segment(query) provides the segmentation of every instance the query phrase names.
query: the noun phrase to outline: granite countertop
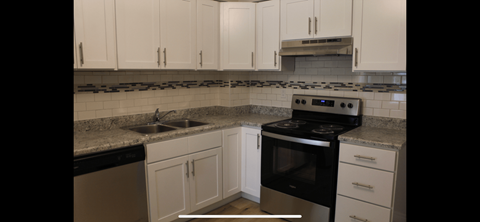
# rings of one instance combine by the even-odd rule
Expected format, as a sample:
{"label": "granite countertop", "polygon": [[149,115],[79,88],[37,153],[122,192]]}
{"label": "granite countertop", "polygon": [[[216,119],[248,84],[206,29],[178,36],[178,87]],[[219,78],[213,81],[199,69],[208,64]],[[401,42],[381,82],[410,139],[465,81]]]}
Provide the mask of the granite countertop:
{"label": "granite countertop", "polygon": [[74,156],[123,147],[147,143],[156,142],[169,139],[196,134],[204,132],[238,126],[250,126],[259,127],[266,123],[289,119],[288,117],[257,114],[242,114],[238,115],[212,115],[196,117],[190,119],[210,123],[207,125],[189,128],[177,128],[177,130],[153,134],[142,134],[132,131],[120,128],[96,131],[80,132],[74,132]]}
{"label": "granite countertop", "polygon": [[[188,119],[210,123],[207,125],[189,128],[177,128],[177,130],[153,134],[142,134],[121,128],[102,130],[98,130],[83,132],[74,132],[74,156],[135,145],[155,142],[196,134],[213,130],[218,130],[238,126],[250,126],[259,127],[266,123],[289,119],[289,117],[249,113],[250,114],[228,115],[211,115],[201,116]],[[406,143],[406,130],[390,129],[367,126],[361,126],[339,136],[339,141],[353,144],[400,150]]]}
{"label": "granite countertop", "polygon": [[339,136],[340,142],[344,142],[352,144],[370,146],[380,148],[386,148],[399,150],[406,146],[406,130],[390,129],[365,126],[361,126],[345,133]]}

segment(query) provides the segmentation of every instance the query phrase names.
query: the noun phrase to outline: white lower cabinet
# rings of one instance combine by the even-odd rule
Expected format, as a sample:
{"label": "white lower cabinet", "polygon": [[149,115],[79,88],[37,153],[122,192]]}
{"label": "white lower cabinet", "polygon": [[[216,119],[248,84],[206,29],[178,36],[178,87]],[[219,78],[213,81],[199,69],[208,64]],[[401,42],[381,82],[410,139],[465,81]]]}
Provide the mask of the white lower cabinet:
{"label": "white lower cabinet", "polygon": [[335,222],[344,222],[361,221],[388,222],[390,219],[390,209],[378,206],[360,201],[338,195],[337,198],[337,206],[343,206],[336,208],[335,217]]}
{"label": "white lower cabinet", "polygon": [[216,203],[241,192],[243,197],[259,202],[260,194],[260,165],[261,143],[261,130],[247,127],[236,127],[229,129],[221,130],[154,143],[146,144],[147,180],[148,189],[149,215],[151,222],[165,222],[177,219],[179,215],[186,215]]}
{"label": "white lower cabinet", "polygon": [[224,199],[241,191],[241,172],[242,133],[242,127],[237,127],[235,128],[223,130],[223,189],[223,193]]}
{"label": "white lower cabinet", "polygon": [[[198,135],[150,144],[146,144],[147,156],[147,171],[148,197],[150,213],[150,221],[166,222],[177,219],[179,215],[185,215],[217,202],[223,199],[222,170],[222,130]],[[175,153],[183,156],[173,157],[175,149],[183,150]]]}
{"label": "white lower cabinet", "polygon": [[406,146],[399,150],[391,150],[341,143],[340,145],[336,205],[335,222],[368,221],[383,222],[406,222]]}
{"label": "white lower cabinet", "polygon": [[252,128],[242,127],[242,186],[242,191],[253,196],[253,197],[260,198],[260,180],[261,158],[261,130]]}

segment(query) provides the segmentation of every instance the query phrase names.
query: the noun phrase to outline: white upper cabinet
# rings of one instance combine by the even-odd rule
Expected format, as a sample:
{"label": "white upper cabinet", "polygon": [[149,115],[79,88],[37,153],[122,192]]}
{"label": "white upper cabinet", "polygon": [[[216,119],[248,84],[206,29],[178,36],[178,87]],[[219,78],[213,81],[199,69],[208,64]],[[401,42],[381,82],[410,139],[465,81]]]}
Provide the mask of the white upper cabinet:
{"label": "white upper cabinet", "polygon": [[75,49],[78,60],[78,69],[116,69],[115,24],[115,15],[114,0],[74,0],[74,17],[75,39]]}
{"label": "white upper cabinet", "polygon": [[390,71],[395,72],[402,71],[406,71],[406,0],[355,0],[353,8],[353,36],[354,40],[353,45],[354,49],[352,63],[352,71]]}
{"label": "white upper cabinet", "polygon": [[196,30],[197,24],[196,19],[197,9],[195,0],[161,0],[160,3],[160,49],[161,67],[167,69],[196,69]]}
{"label": "white upper cabinet", "polygon": [[326,38],[351,36],[352,18],[352,0],[282,0],[280,9],[281,11],[281,40],[293,40],[315,38]]}
{"label": "white upper cabinet", "polygon": [[256,56],[256,70],[279,70],[281,66],[280,63],[280,56],[278,55],[280,47],[280,0],[273,0],[269,1],[263,2],[256,4]]}
{"label": "white upper cabinet", "polygon": [[235,70],[254,70],[255,50],[255,4],[250,2],[222,2],[220,5],[220,19],[221,23],[220,27],[221,37],[220,70],[224,69]]}
{"label": "white upper cabinet", "polygon": [[314,35],[315,38],[338,37],[352,36],[352,0],[315,0],[314,7],[315,10]]}
{"label": "white upper cabinet", "polygon": [[197,63],[196,67],[200,70],[218,70],[219,54],[219,2],[208,0],[197,0],[197,54],[196,52],[197,59]]}
{"label": "white upper cabinet", "polygon": [[313,34],[311,30],[312,26],[311,23],[314,16],[313,3],[315,2],[312,0],[282,0],[280,9],[281,11],[281,39],[284,40],[302,39],[313,38]]}
{"label": "white upper cabinet", "polygon": [[117,36],[118,66],[119,69],[158,69],[162,63],[160,63],[160,35],[159,0],[116,0],[116,14]]}

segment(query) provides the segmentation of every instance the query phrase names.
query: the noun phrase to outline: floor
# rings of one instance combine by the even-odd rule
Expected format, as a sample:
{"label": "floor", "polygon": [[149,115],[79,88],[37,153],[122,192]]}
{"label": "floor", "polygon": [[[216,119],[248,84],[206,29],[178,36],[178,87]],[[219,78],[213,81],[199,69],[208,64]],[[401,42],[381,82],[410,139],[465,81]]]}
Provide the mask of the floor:
{"label": "floor", "polygon": [[[270,215],[260,210],[258,203],[249,200],[244,198],[240,198],[236,200],[218,208],[205,214],[208,215]],[[188,222],[288,222],[282,219],[276,218],[199,218],[197,219],[193,219]]]}

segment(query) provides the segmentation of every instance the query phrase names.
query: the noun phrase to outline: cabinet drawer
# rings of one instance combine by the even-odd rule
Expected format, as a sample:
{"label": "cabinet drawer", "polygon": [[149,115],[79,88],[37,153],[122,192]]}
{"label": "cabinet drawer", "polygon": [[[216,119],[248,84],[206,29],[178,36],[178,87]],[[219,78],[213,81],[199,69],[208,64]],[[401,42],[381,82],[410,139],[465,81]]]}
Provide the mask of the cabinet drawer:
{"label": "cabinet drawer", "polygon": [[202,134],[188,137],[188,151],[191,153],[211,148],[218,147],[222,146],[222,130],[218,131],[207,133]]}
{"label": "cabinet drawer", "polygon": [[[386,208],[381,207],[367,203],[359,201],[349,198],[337,195],[336,207],[335,218],[335,222],[348,222],[364,220],[372,221],[377,222],[390,222],[390,216],[391,210]],[[356,217],[361,220],[356,220],[351,217]]]}
{"label": "cabinet drawer", "polygon": [[[390,208],[391,206],[393,183],[394,175],[393,173],[357,166],[343,163],[339,163],[337,193],[340,194],[358,199],[384,206]],[[373,187],[370,188],[364,187],[369,185]]]}
{"label": "cabinet drawer", "polygon": [[165,159],[183,155],[188,154],[188,138],[180,138],[171,140],[148,144],[146,144],[147,149],[147,153],[146,157],[147,163],[150,163]]}
{"label": "cabinet drawer", "polygon": [[[385,150],[355,145],[341,143],[340,148],[339,161],[344,162],[375,168],[391,171],[395,171],[395,160],[396,152],[394,151]],[[369,158],[376,158],[373,160]]]}

